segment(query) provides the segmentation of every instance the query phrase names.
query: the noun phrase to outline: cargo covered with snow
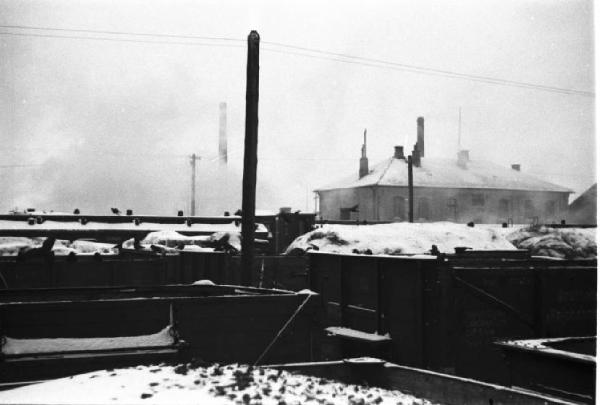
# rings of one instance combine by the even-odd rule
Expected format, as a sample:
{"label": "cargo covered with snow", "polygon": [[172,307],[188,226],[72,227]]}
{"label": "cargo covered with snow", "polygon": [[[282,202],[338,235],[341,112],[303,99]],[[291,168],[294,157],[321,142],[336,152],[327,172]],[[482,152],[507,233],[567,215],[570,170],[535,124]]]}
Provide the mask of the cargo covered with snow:
{"label": "cargo covered with snow", "polygon": [[157,404],[312,404],[364,404],[369,403],[381,405],[411,405],[415,404],[430,405],[430,401],[400,391],[339,382],[332,380],[266,368],[247,369],[248,367],[234,364],[225,366],[215,365],[200,367],[189,364],[182,364],[177,366],[149,366],[112,370],[102,370],[6,391],[0,393],[0,403],[51,403],[74,404],[97,404],[101,403],[124,404],[150,403]]}
{"label": "cargo covered with snow", "polygon": [[526,249],[534,256],[540,256],[567,259],[596,259],[596,228],[557,228],[521,225],[505,228],[495,224],[470,226],[449,222],[425,223],[402,223],[367,225],[337,225],[327,224],[297,238],[286,250],[286,254],[301,254],[307,251],[317,251],[342,254],[357,253],[396,255],[430,254],[433,244],[440,253],[454,253],[456,247],[465,247],[474,250],[507,250]]}
{"label": "cargo covered with snow", "polygon": [[[118,254],[118,250],[114,244],[97,242],[88,240],[78,240],[72,241],[60,240],[54,240],[50,248],[54,255],[62,256],[71,254],[84,255],[91,255],[95,254],[108,255],[113,255]],[[20,254],[25,254],[35,249],[41,249],[44,243],[47,238],[43,237],[0,237],[0,256],[16,256]]]}
{"label": "cargo covered with snow", "polygon": [[[183,250],[188,251],[202,252],[225,251],[236,253],[241,251],[241,235],[239,231],[220,231],[207,235],[185,235],[172,230],[163,230],[154,232],[150,232],[140,240],[133,238],[127,239],[119,245],[80,239],[73,241],[59,239],[52,242],[47,251],[42,252],[42,247],[47,237],[0,237],[0,256],[15,256],[29,252],[38,248],[40,254],[52,251],[54,255],[63,256],[71,254],[82,255],[91,255],[95,254],[108,255],[117,255],[120,250],[161,253],[177,253]],[[265,240],[255,239],[255,243],[264,245],[269,243]]]}
{"label": "cargo covered with snow", "polygon": [[100,403],[125,404],[219,404],[280,405],[285,404],[370,405],[424,405],[478,403],[507,403],[541,405],[566,405],[572,403],[553,397],[541,395],[533,391],[526,391],[459,377],[389,363],[373,358],[355,358],[339,361],[286,364],[254,368],[237,364],[222,365],[206,363],[200,360],[171,365],[163,364],[96,371],[0,392],[0,403],[22,404],[28,403],[95,404]]}
{"label": "cargo covered with snow", "polygon": [[506,237],[513,245],[520,249],[528,249],[533,256],[541,256],[558,258],[563,259],[592,259],[597,257],[596,232],[597,234],[597,228],[554,228],[543,226],[534,226],[523,228],[509,234]]}
{"label": "cargo covered with snow", "polygon": [[419,254],[430,252],[432,245],[436,245],[438,250],[443,253],[454,253],[454,247],[467,247],[477,250],[513,250],[517,249],[504,237],[505,229],[498,226],[483,226],[469,227],[465,225],[448,222],[438,223],[397,223],[370,225],[326,225],[299,237],[286,249],[286,254],[292,254],[312,250],[336,253],[364,253],[396,255]]}

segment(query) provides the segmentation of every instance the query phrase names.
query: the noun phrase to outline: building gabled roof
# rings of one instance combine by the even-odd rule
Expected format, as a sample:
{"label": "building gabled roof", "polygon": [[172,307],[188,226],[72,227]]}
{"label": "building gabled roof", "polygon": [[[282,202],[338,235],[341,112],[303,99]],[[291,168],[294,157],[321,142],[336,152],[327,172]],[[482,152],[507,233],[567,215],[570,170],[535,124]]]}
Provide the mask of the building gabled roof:
{"label": "building gabled roof", "polygon": [[591,205],[595,207],[597,203],[597,183],[595,183],[575,199],[572,202],[569,206],[570,209],[579,209],[587,205]]}
{"label": "building gabled roof", "polygon": [[[464,167],[459,166],[456,159],[421,158],[421,167],[413,167],[413,183],[416,187],[497,189],[573,193],[570,189],[544,181],[520,171],[483,161],[467,161]],[[366,175],[359,179],[354,175],[315,190],[320,191],[361,187],[382,186],[408,186],[408,166],[406,160],[392,157],[379,163]]]}

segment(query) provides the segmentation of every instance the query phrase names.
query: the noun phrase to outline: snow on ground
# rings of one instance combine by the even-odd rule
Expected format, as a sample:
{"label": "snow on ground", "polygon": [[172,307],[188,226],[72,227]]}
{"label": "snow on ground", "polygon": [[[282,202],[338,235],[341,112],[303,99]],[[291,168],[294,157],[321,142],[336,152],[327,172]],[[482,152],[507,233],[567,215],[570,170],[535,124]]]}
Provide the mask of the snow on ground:
{"label": "snow on ground", "polygon": [[518,248],[523,249],[527,249],[535,256],[543,256],[567,259],[596,258],[597,254],[596,236],[597,228],[554,228],[542,226],[533,226],[520,229],[507,235],[507,239]]}
{"label": "snow on ground", "polygon": [[2,355],[11,355],[41,353],[78,351],[87,350],[104,350],[122,348],[138,348],[173,345],[174,340],[170,333],[170,325],[155,334],[137,336],[115,337],[87,338],[49,338],[27,339],[17,339],[5,336],[3,338],[5,342],[1,349]]}
{"label": "snow on ground", "polygon": [[439,222],[437,223],[397,223],[370,225],[326,225],[299,237],[287,248],[286,254],[299,251],[315,250],[338,253],[363,253],[369,250],[373,254],[386,254],[395,255],[428,253],[431,249],[435,244],[441,253],[454,253],[454,248],[463,246],[478,250],[514,250],[515,248],[503,235],[508,231],[498,226],[477,225],[473,227],[449,222]]}
{"label": "snow on ground", "polygon": [[347,384],[265,368],[258,368],[246,373],[247,367],[238,365],[198,367],[190,363],[176,366],[140,366],[133,368],[98,371],[0,392],[0,403],[25,404],[194,404],[214,405],[219,404],[262,404],[266,405],[287,404],[345,404],[411,405],[415,404],[430,405],[429,401],[393,390]]}

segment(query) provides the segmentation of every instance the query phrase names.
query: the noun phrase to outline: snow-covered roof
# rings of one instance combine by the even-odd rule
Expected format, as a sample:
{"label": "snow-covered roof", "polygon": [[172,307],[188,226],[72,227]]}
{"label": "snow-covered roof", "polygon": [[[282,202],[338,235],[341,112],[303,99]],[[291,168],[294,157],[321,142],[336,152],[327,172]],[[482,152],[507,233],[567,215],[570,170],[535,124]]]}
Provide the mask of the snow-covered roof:
{"label": "snow-covered roof", "polygon": [[[543,191],[572,193],[570,189],[544,181],[520,171],[483,161],[467,161],[464,167],[459,166],[456,159],[421,158],[421,167],[413,167],[413,183],[415,187],[467,188],[503,189],[512,190]],[[319,188],[315,191],[374,186],[408,186],[408,166],[406,160],[392,157],[374,166],[367,175],[359,179],[356,174],[329,185]]]}

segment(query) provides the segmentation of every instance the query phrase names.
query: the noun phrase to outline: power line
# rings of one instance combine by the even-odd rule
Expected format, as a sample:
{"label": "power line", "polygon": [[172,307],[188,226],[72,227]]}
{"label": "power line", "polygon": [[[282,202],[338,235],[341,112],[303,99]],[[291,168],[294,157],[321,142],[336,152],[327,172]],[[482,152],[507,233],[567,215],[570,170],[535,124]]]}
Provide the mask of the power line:
{"label": "power line", "polygon": [[205,36],[187,35],[161,34],[117,31],[96,30],[86,29],[73,29],[50,27],[41,27],[17,25],[0,25],[0,28],[19,29],[50,31],[71,32],[88,33],[118,35],[127,35],[151,37],[186,39],[216,40],[225,41],[245,42],[245,40],[241,39],[226,37],[217,37]]}
{"label": "power line", "polygon": [[[180,158],[190,156],[186,154],[153,153],[141,152],[124,152],[104,151],[82,150],[74,150],[66,152],[68,154],[87,155],[92,155],[96,157],[108,156],[125,157],[154,158]],[[17,151],[25,153],[29,153],[32,151],[48,150],[45,148],[40,148],[32,147],[30,148],[16,148],[0,149],[0,152]],[[42,164],[38,164],[36,165],[25,165],[28,166],[38,166]]]}
{"label": "power line", "polygon": [[514,85],[532,87],[545,90],[562,91],[572,92],[577,94],[594,96],[594,93],[585,91],[561,88],[536,84],[477,75],[460,73],[447,70],[438,69],[421,66],[405,64],[378,59],[356,56],[343,53],[339,53],[281,43],[268,41],[263,41],[264,44],[269,44],[275,46],[331,56],[359,60],[368,62],[377,63],[408,69],[437,74],[448,75],[459,78],[465,78],[471,80],[483,80],[487,82],[496,82],[500,84]]}
{"label": "power line", "polygon": [[[347,60],[342,57],[334,57],[308,54],[299,52],[278,50],[279,49],[263,48],[265,51],[299,56],[303,56],[317,59],[330,60],[344,63],[351,64],[402,71],[420,74],[472,81],[505,86],[545,91],[570,95],[577,95],[589,97],[596,95],[592,92],[541,85],[530,83],[513,81],[488,77],[465,74],[400,64],[359,57],[346,56]],[[371,60],[371,63],[365,62],[359,60]]]}
{"label": "power line", "polygon": [[[563,94],[594,97],[594,92],[571,89],[510,80],[478,75],[468,74],[439,69],[388,61],[317,49],[271,41],[262,40],[262,44],[294,50],[295,51],[285,51],[280,49],[262,48],[269,52],[293,55],[379,68],[384,68],[436,76],[480,82],[484,83],[552,92]],[[0,25],[0,28],[83,33],[138,36],[160,38],[239,42],[239,45],[225,44],[165,41],[151,41],[145,40],[99,37],[20,33],[0,32],[0,35],[29,36],[38,37],[98,40],[120,42],[165,44],[182,45],[218,46],[225,47],[242,47],[245,40],[228,37],[199,36],[193,35],[159,34],[135,32],[80,29],[73,29],[50,27],[42,27],[18,25]]]}
{"label": "power line", "polygon": [[242,48],[244,45],[225,44],[190,42],[164,41],[157,41],[136,39],[116,38],[104,37],[78,36],[47,34],[18,33],[4,32],[0,32],[0,35],[28,37],[51,38],[69,39],[88,40],[116,42],[141,43],[149,44],[174,45],[197,46],[219,47],[236,48]]}
{"label": "power line", "polygon": [[15,168],[30,167],[34,167],[41,166],[41,164],[17,164],[13,165],[0,165],[0,168]]}

